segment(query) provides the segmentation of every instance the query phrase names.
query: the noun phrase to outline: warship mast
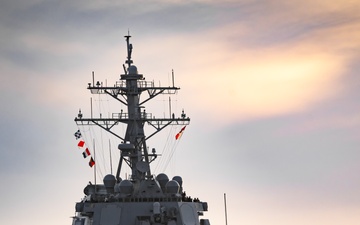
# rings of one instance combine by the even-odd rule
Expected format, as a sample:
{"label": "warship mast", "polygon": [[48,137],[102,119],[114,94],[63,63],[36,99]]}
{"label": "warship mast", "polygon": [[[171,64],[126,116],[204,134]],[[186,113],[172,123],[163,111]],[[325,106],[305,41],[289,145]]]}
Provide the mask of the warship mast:
{"label": "warship mast", "polygon": [[[180,118],[175,118],[174,114],[169,118],[155,118],[151,117],[151,113],[146,113],[143,104],[160,94],[174,94],[181,88],[175,87],[155,87],[153,82],[145,81],[143,75],[138,73],[137,68],[133,63],[131,56],[133,48],[129,41],[131,35],[125,36],[127,44],[127,60],[125,61],[127,68],[123,65],[125,74],[122,74],[119,82],[113,87],[102,87],[98,81],[96,85],[88,83],[88,88],[92,94],[107,94],[116,99],[123,104],[127,106],[128,113],[112,113],[112,118],[83,118],[81,113],[75,119],[76,125],[96,125],[122,140],[122,144],[118,145],[121,154],[116,175],[116,179],[120,182],[120,173],[123,161],[127,162],[132,171],[131,180],[141,180],[147,177],[151,177],[150,162],[149,156],[156,158],[157,154],[148,154],[146,141],[154,135],[169,125],[188,125],[191,119],[182,112]],[[127,124],[126,132],[123,138],[118,134],[113,132],[112,128],[120,123]],[[155,132],[146,137],[144,131],[144,124],[147,123],[155,128]],[[147,90],[149,97],[140,103],[140,95]]]}
{"label": "warship mast", "polygon": [[[87,88],[93,94],[105,94],[110,96],[127,107],[127,112],[112,113],[108,118],[96,117],[84,118],[80,110],[78,115],[75,119],[76,125],[81,126],[94,125],[100,127],[119,139],[120,143],[118,147],[120,155],[116,176],[109,174],[103,178],[104,185],[91,184],[87,185],[84,190],[85,196],[81,202],[76,203],[75,210],[77,215],[73,217],[73,225],[162,225],[189,225],[210,225],[209,220],[199,218],[207,208],[207,203],[195,198],[188,197],[183,190],[181,176],[175,176],[171,181],[163,172],[156,176],[151,173],[150,164],[158,156],[154,150],[149,154],[146,141],[169,125],[189,125],[190,119],[183,111],[178,118],[173,112],[168,118],[156,118],[145,110],[144,104],[160,94],[175,94],[180,88],[174,86],[162,87],[156,87],[153,82],[146,81],[143,74],[139,74],[131,56],[133,47],[130,43],[130,35],[125,35],[127,46],[127,55],[125,64],[123,64],[124,72],[114,86],[105,87],[99,82],[89,83]],[[132,174],[128,180],[120,178],[120,174],[124,161],[130,168]],[[115,126],[121,124],[126,124],[126,130],[124,136],[114,130]],[[150,135],[146,136],[144,130],[145,123],[155,129]],[[143,101],[140,97],[146,91],[148,95]]]}

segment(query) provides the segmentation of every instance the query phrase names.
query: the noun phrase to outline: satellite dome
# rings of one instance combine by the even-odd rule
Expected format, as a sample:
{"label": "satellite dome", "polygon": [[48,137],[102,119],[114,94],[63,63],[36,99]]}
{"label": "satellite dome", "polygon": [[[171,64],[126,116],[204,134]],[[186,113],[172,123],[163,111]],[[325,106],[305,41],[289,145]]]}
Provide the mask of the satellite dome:
{"label": "satellite dome", "polygon": [[169,180],[168,176],[166,174],[162,173],[161,173],[157,175],[156,179],[159,183],[162,189],[163,188],[164,188],[166,184]]}
{"label": "satellite dome", "polygon": [[133,184],[128,180],[122,180],[120,183],[119,188],[121,193],[129,194],[132,193],[133,189]]}
{"label": "satellite dome", "polygon": [[103,182],[106,188],[113,188],[115,185],[116,181],[115,176],[111,175],[113,174],[109,174],[107,175],[103,178]]}
{"label": "satellite dome", "polygon": [[182,186],[183,180],[182,182],[182,177],[178,176],[174,176],[172,180],[173,180],[177,181],[180,186],[181,188]]}
{"label": "satellite dome", "polygon": [[166,187],[166,192],[168,193],[175,194],[179,192],[180,186],[178,182],[174,180],[172,180],[168,182],[167,183],[165,187]]}
{"label": "satellite dome", "polygon": [[136,66],[132,65],[128,68],[128,72],[130,75],[134,75],[138,74],[138,71]]}

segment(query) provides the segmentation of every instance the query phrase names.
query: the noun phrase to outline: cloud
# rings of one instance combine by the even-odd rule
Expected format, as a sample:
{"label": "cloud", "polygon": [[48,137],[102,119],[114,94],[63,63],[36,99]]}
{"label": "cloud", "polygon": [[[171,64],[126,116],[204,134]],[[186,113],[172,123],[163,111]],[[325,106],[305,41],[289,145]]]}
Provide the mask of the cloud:
{"label": "cloud", "polygon": [[[301,111],[324,99],[328,98],[337,93],[336,84],[339,78],[345,71],[344,66],[346,62],[344,58],[335,54],[324,53],[313,43],[294,43],[282,45],[276,45],[268,48],[256,49],[235,49],[231,52],[220,44],[206,41],[195,47],[186,47],[182,49],[184,55],[180,56],[187,67],[185,73],[188,79],[182,79],[183,85],[188,86],[197,93],[195,98],[188,98],[195,106],[199,100],[209,113],[217,117],[226,111],[229,119],[248,117],[268,116]],[[192,46],[187,41],[182,46]],[[205,91],[196,92],[200,89]]]}
{"label": "cloud", "polygon": [[[196,93],[196,98],[187,97],[195,106],[200,100],[207,115],[213,119],[219,118],[225,111],[228,119],[240,119],[272,116],[303,111],[312,108],[321,102],[334,98],[343,92],[343,86],[339,85],[347,79],[349,72],[349,66],[358,56],[360,47],[358,43],[360,22],[354,14],[352,8],[345,4],[345,6],[338,8],[331,6],[324,8],[325,12],[317,10],[304,11],[291,6],[291,10],[276,14],[272,11],[264,13],[269,17],[259,17],[261,21],[234,21],[215,30],[210,29],[204,33],[195,33],[182,38],[170,37],[169,39],[182,46],[180,50],[175,49],[173,53],[167,51],[168,55],[177,54],[177,58],[186,65],[182,71],[186,77],[180,81]],[[276,36],[276,32],[286,32],[286,28],[292,34]],[[264,35],[263,28],[272,34],[268,40]],[[171,43],[165,44],[163,48],[172,48]],[[337,13],[335,19],[331,16],[335,8]],[[255,11],[256,14],[260,14],[264,11]],[[346,15],[347,11],[353,14]],[[279,22],[272,24],[274,20]]]}

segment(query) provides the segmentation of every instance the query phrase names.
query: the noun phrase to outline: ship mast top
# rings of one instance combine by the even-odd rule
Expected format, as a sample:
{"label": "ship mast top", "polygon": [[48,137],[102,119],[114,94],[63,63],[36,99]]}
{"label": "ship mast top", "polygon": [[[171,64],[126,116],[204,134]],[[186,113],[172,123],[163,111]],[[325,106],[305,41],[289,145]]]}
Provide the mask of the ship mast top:
{"label": "ship mast top", "polygon": [[[154,135],[169,125],[187,125],[190,121],[190,117],[185,117],[183,111],[180,117],[176,117],[174,113],[167,118],[155,118],[151,113],[147,113],[143,104],[160,94],[174,94],[179,88],[174,86],[170,87],[155,87],[154,81],[145,81],[142,74],[138,74],[137,67],[133,65],[131,57],[133,47],[130,41],[130,35],[125,35],[127,46],[127,58],[125,62],[128,67],[126,68],[123,64],[125,74],[120,75],[120,79],[113,87],[104,87],[100,85],[89,84],[88,88],[92,94],[107,94],[114,98],[127,107],[127,113],[122,112],[118,113],[112,113],[112,117],[106,118],[101,116],[98,118],[86,118],[82,115],[75,118],[76,125],[97,125],[121,140],[121,143],[118,147],[121,152],[116,177],[117,181],[120,182],[120,172],[124,161],[132,170],[131,179],[134,183],[152,177],[150,168],[150,164],[157,156],[156,152],[148,153],[147,148],[146,141]],[[114,126],[121,123],[126,124],[126,131],[123,136],[113,130]],[[144,132],[144,125],[147,124],[154,128],[154,132],[147,137]],[[142,101],[139,99],[144,90],[148,93],[148,97]]]}

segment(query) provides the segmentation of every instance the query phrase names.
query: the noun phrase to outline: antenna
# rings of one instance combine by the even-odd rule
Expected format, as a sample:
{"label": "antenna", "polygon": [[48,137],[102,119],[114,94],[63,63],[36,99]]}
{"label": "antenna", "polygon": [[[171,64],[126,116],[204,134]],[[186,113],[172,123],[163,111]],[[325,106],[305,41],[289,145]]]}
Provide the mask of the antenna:
{"label": "antenna", "polygon": [[172,114],[171,109],[171,98],[169,95],[169,112],[170,118]]}
{"label": "antenna", "polygon": [[172,68],[172,83],[173,87],[175,87],[174,82],[174,70]]}
{"label": "antenna", "polygon": [[92,97],[90,97],[90,102],[91,114],[91,118],[93,118],[93,110],[92,101]]}
{"label": "antenna", "polygon": [[110,138],[109,141],[109,148],[110,160],[110,164],[111,174],[113,174],[112,165],[112,160],[111,151],[111,147]]}
{"label": "antenna", "polygon": [[96,158],[95,147],[96,149],[95,144],[95,139],[93,139],[93,143],[94,153],[94,162],[95,160],[94,169],[94,175],[95,189],[95,194],[96,192],[96,183],[97,185],[96,180],[96,166],[97,168],[96,163],[97,165],[96,161]]}
{"label": "antenna", "polygon": [[125,75],[127,75],[127,71],[124,63],[123,66],[123,67]]}
{"label": "antenna", "polygon": [[132,44],[130,44],[129,40],[131,36],[130,35],[129,31],[128,30],[128,35],[124,36],[126,38],[127,46],[127,60],[124,62],[127,63],[129,67],[130,67],[133,62],[131,59],[132,50],[133,48]]}
{"label": "antenna", "polygon": [[224,198],[225,212],[225,221],[226,225],[228,224],[227,221],[227,212],[226,199],[226,193],[224,193]]}

